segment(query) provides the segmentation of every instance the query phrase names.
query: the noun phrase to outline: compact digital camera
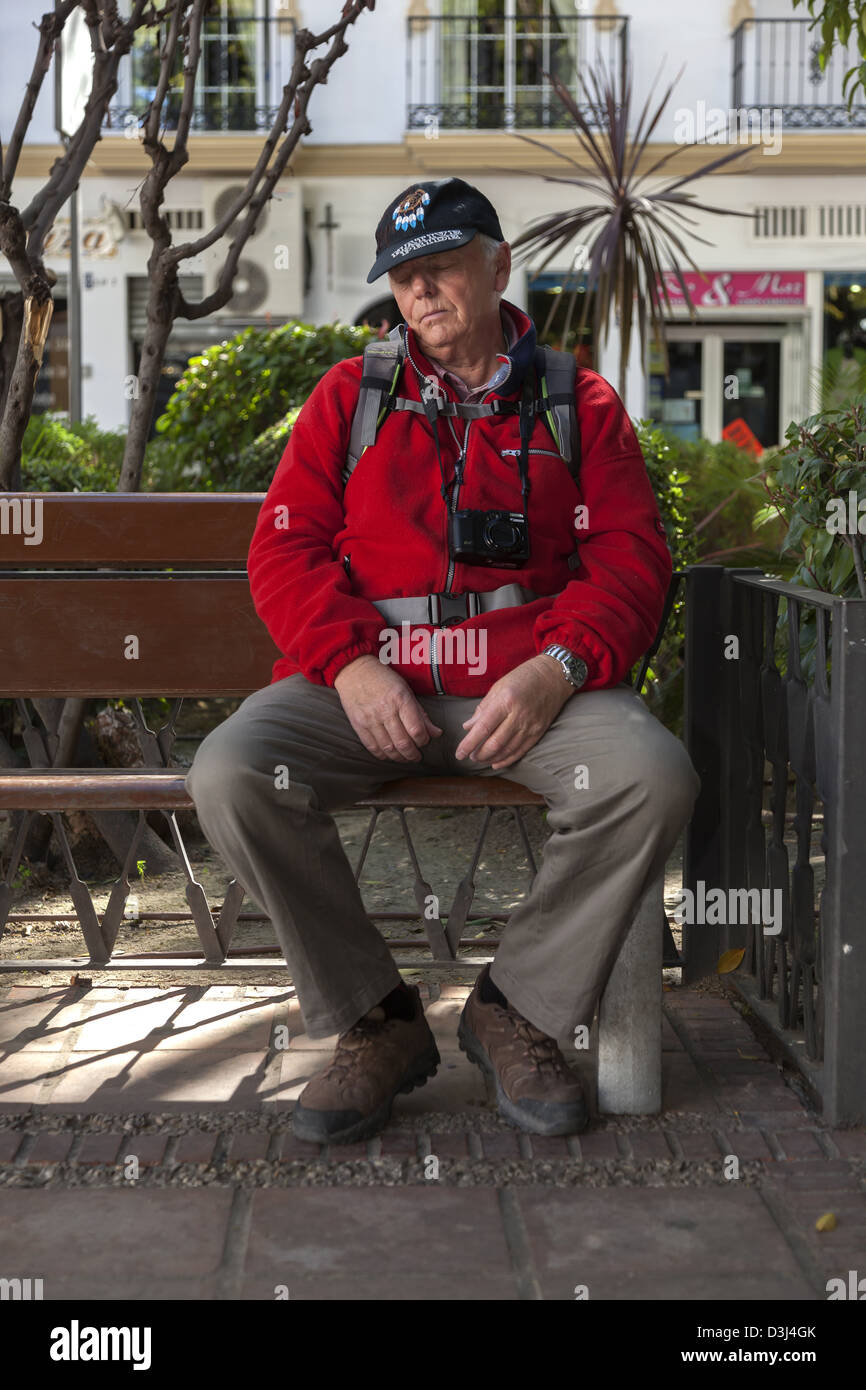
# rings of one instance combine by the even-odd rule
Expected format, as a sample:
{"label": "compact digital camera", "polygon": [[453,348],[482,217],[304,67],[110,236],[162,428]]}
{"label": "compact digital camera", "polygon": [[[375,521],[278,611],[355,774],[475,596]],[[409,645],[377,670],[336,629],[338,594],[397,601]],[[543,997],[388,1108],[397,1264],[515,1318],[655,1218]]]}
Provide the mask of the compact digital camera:
{"label": "compact digital camera", "polygon": [[530,553],[527,517],[521,513],[498,510],[465,509],[451,514],[449,521],[449,545],[452,558],[468,563],[481,564],[499,567],[516,567],[526,563]]}

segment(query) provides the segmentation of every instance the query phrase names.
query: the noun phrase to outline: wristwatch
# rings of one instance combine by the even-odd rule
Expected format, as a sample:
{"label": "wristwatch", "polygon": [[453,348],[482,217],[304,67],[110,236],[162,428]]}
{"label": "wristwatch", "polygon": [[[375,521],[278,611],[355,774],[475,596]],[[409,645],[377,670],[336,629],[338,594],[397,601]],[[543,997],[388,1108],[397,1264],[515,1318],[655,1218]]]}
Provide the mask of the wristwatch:
{"label": "wristwatch", "polygon": [[560,663],[566,680],[576,689],[580,689],[585,683],[589,674],[586,662],[581,658],[573,654],[568,648],[558,645],[549,645],[541,653],[553,657]]}

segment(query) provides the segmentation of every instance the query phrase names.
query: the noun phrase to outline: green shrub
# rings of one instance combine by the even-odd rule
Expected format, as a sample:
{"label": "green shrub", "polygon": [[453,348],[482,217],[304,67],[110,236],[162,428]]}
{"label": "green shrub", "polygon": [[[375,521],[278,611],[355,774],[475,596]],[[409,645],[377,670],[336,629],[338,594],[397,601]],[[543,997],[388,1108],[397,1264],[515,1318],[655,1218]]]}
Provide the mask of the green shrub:
{"label": "green shrub", "polygon": [[22,444],[22,485],[25,490],[67,492],[101,492],[116,490],[125,442],[125,431],[107,431],[100,428],[93,416],[74,424],[50,414],[33,414],[27,424]]}
{"label": "green shrub", "polygon": [[244,448],[240,455],[235,476],[235,484],[240,490],[259,491],[267,490],[288,443],[293,427],[302,407],[299,405],[290,410],[286,415],[263,431],[252,443]]}
{"label": "green shrub", "polygon": [[[779,524],[764,537],[756,540],[752,519],[767,499],[762,475],[766,462],[728,442],[686,441],[666,432],[652,421],[637,421],[635,427],[665,527],[675,570],[702,563],[778,568],[778,545],[784,528]],[[684,665],[685,584],[681,586],[663,641],[650,666],[643,689],[645,699],[658,718],[677,733],[681,732]]]}
{"label": "green shrub", "polygon": [[678,454],[678,463],[690,479],[685,491],[687,507],[697,543],[697,563],[778,568],[778,554],[784,528],[779,524],[771,525],[766,533],[756,538],[753,525],[754,516],[766,501],[764,477],[771,454],[768,450],[759,458],[726,441],[714,444],[702,440],[685,442]]}
{"label": "green shrub", "polygon": [[213,490],[210,480],[201,478],[201,469],[186,462],[185,455],[179,453],[173,442],[158,436],[147,442],[140,486],[142,492],[168,492],[209,491]]}
{"label": "green shrub", "polygon": [[[195,478],[194,487],[223,490],[249,486],[242,478],[264,477],[262,459],[274,457],[279,435],[287,416],[304,403],[325,372],[339,361],[361,354],[366,343],[378,335],[375,329],[337,323],[318,327],[293,320],[272,329],[249,328],[191,359],[156,426],[158,434],[172,446],[172,453],[160,457],[160,466],[170,468],[179,477]],[[269,436],[257,447],[257,442],[266,432]]]}
{"label": "green shrub", "polygon": [[[849,492],[854,492],[856,501],[866,501],[866,397],[836,410],[820,413],[788,427],[785,444],[775,455],[764,484],[769,500],[753,519],[756,529],[781,520],[786,529],[781,544],[781,554],[792,558],[791,582],[847,598],[866,598],[866,559],[863,532],[846,528]],[[807,680],[814,672],[816,640],[814,609],[801,609],[801,658]],[[785,601],[781,601],[779,623],[786,622]],[[838,499],[842,499],[842,514],[837,516]],[[860,523],[866,530],[866,517],[860,516]]]}
{"label": "green shrub", "polygon": [[[679,464],[681,441],[668,435],[650,420],[635,421],[635,428],[664,526],[675,571],[697,562],[697,542],[686,493],[689,475]],[[641,692],[653,714],[675,732],[680,733],[682,723],[684,622],[685,618],[685,585],[681,584],[675,604],[668,621],[664,639],[648,669]],[[636,679],[637,669],[630,674]]]}

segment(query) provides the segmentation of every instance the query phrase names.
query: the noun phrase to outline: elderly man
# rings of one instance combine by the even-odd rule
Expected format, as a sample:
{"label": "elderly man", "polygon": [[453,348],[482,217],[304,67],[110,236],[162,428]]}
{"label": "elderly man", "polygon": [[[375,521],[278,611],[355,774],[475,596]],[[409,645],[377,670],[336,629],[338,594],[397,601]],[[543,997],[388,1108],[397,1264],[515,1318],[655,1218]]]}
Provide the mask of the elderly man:
{"label": "elderly man", "polygon": [[[412,185],[391,202],[378,225],[371,281],[386,273],[404,321],[384,410],[359,357],[339,363],[325,374],[302,409],[262,507],[250,549],[248,570],[255,607],[282,653],[271,680],[203,741],[187,780],[206,836],[272,921],[295,983],[307,1032],[315,1038],[338,1034],[334,1057],[299,1096],[292,1127],[304,1139],[340,1144],[374,1135],[388,1122],[394,1097],[434,1076],[440,1057],[416,988],[403,983],[383,939],[368,919],[332,815],[388,780],[414,773],[505,775],[544,795],[551,834],[532,891],[512,914],[492,968],[483,968],[462,1012],[458,1033],[464,1051],[494,1078],[500,1111],[514,1125],[539,1134],[575,1133],[587,1123],[584,1097],[555,1040],[590,1021],[642,893],[660,871],[692,809],[700,784],[683,745],[660,725],[624,680],[657,631],[671,569],[665,534],[632,426],[614,389],[592,371],[578,370],[573,403],[583,451],[577,481],[559,452],[539,396],[535,327],[524,312],[502,299],[510,274],[510,250],[489,200],[458,178]],[[364,448],[352,450],[360,392],[365,423]]]}

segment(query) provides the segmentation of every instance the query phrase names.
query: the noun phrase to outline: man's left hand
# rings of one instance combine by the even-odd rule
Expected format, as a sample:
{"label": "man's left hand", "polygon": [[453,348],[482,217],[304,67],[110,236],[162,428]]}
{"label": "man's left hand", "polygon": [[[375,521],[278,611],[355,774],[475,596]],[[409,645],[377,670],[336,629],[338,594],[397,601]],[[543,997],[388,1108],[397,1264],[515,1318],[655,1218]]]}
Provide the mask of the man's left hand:
{"label": "man's left hand", "polygon": [[528,752],[548,729],[566,702],[577,691],[566,679],[557,661],[550,656],[538,655],[517,667],[496,682],[480,701],[475,711],[462,726],[469,731],[456,749],[456,758],[470,757],[473,761],[489,762],[496,771],[516,762]]}

